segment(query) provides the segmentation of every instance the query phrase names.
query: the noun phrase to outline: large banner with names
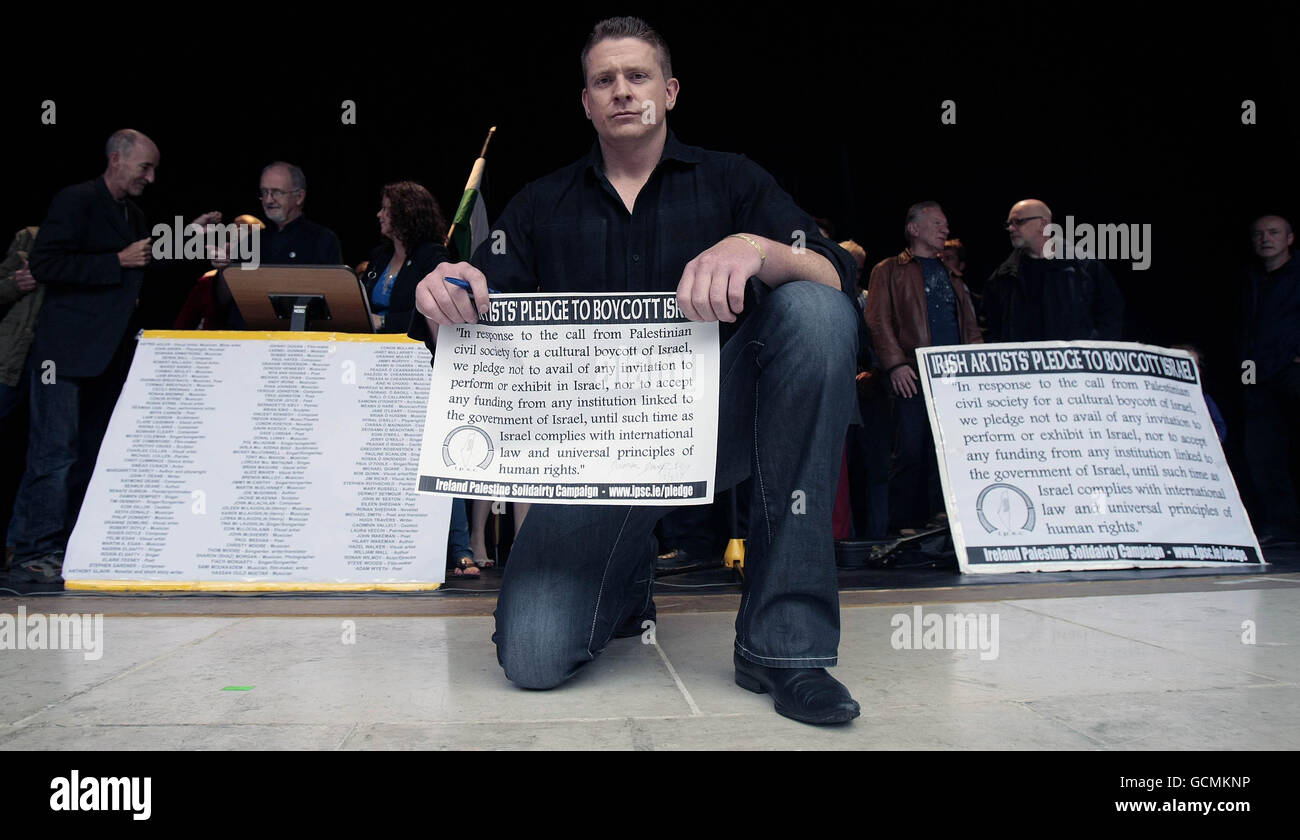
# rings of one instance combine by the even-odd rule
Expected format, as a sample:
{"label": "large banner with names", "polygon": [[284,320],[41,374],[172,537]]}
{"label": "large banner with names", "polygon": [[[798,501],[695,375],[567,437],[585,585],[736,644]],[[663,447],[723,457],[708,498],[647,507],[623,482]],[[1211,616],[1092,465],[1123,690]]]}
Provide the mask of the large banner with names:
{"label": "large banner with names", "polygon": [[140,340],[126,384],[114,412],[66,555],[63,571],[67,589],[249,590],[415,590],[436,588],[445,576],[450,501],[413,492],[430,377],[428,350],[406,337],[328,333],[146,331]]}
{"label": "large banner with names", "polygon": [[1237,566],[1263,563],[1262,554],[1208,413],[1197,367],[1186,352],[1151,346],[1113,342],[1039,342],[921,348],[917,352],[923,390],[934,435],[952,534],[963,573],[1097,569]]}

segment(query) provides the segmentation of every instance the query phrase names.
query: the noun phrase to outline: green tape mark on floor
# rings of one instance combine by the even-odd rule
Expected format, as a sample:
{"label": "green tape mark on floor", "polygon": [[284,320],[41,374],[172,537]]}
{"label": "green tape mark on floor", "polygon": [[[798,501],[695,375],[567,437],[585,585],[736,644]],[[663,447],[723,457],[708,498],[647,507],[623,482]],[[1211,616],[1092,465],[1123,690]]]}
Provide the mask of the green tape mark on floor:
{"label": "green tape mark on floor", "polygon": [[253,686],[227,686],[222,689],[224,691],[249,691],[253,689]]}

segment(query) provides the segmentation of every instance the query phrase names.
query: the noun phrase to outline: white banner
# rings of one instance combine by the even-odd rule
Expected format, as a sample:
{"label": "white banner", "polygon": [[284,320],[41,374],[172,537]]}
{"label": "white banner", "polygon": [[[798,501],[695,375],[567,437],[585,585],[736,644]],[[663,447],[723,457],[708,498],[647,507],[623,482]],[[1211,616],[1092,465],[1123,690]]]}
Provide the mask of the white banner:
{"label": "white banner", "polygon": [[495,295],[490,316],[479,324],[440,327],[419,469],[419,491],[457,496],[552,503],[681,505],[711,503],[716,462],[719,363],[718,324],[686,321],[678,311],[673,293],[623,293],[615,294]]}
{"label": "white banner", "polygon": [[921,348],[917,352],[922,384],[936,444],[950,524],[962,571],[977,573],[1133,568],[1206,567],[1262,563],[1262,555],[1206,407],[1196,366],[1186,352],[1138,344],[1110,342],[1040,342]]}
{"label": "white banner", "polygon": [[444,580],[450,501],[412,493],[430,375],[427,349],[403,336],[270,332],[158,332],[144,333],[108,429],[66,556],[63,573],[69,589],[429,589]]}

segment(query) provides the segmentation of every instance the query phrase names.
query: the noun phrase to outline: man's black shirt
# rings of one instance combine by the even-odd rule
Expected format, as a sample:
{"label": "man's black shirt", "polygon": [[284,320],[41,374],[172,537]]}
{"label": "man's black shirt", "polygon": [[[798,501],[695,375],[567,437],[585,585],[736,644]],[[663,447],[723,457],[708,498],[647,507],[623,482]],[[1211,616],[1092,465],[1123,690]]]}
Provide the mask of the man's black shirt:
{"label": "man's black shirt", "polygon": [[1046,318],[1044,312],[1045,284],[1054,281],[1049,275],[1047,258],[1036,259],[1026,255],[1020,262],[1019,288],[1023,296],[1023,303],[1020,320],[1021,331],[1016,340],[1021,341],[1038,341],[1047,340]]}
{"label": "man's black shirt", "polygon": [[331,230],[300,216],[279,230],[270,225],[260,233],[260,263],[270,265],[293,264],[310,265],[343,265],[340,241],[337,235]]}
{"label": "man's black shirt", "polygon": [[1262,382],[1289,368],[1300,353],[1300,258],[1293,253],[1286,263],[1271,272],[1265,272],[1261,265],[1253,266],[1248,273],[1245,286],[1244,317],[1242,328],[1242,359],[1254,360],[1257,365],[1256,377]]}
{"label": "man's black shirt", "polygon": [[[769,173],[742,155],[711,151],[681,144],[670,130],[660,162],[637,197],[631,213],[605,175],[598,141],[584,158],[525,186],[500,215],[491,235],[476,250],[471,263],[485,274],[491,287],[502,292],[675,292],[687,263],[732,233],[748,233],[807,249],[828,258],[841,277],[841,287],[852,300],[855,293],[855,263],[847,253],[821,235],[812,217],[800,209]],[[413,320],[412,337],[427,339],[423,318]]]}

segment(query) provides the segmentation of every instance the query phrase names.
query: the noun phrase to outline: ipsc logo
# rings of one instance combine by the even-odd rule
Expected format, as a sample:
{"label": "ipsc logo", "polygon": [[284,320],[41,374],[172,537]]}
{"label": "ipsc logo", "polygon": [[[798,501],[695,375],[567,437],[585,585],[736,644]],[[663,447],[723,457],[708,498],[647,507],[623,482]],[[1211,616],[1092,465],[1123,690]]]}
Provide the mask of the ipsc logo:
{"label": "ipsc logo", "polygon": [[1036,518],[1035,508],[1030,498],[1022,491],[1013,485],[1002,483],[996,483],[988,486],[981,491],[977,499],[976,505],[979,521],[987,532],[1007,536],[1027,534],[1034,529]]}
{"label": "ipsc logo", "polygon": [[462,425],[452,430],[445,439],[442,449],[444,463],[448,466],[453,466],[463,469],[485,470],[493,459],[494,451],[491,439],[484,431],[473,425]]}

